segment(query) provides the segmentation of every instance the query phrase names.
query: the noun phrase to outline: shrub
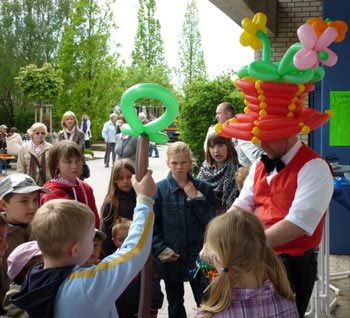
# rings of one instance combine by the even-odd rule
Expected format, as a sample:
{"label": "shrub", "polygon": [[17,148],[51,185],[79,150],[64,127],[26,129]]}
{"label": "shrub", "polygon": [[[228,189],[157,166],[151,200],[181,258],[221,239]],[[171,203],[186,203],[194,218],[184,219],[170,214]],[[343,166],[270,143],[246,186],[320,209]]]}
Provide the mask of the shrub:
{"label": "shrub", "polygon": [[241,112],[244,106],[243,97],[234,87],[229,75],[223,75],[213,80],[200,80],[192,82],[184,88],[184,98],[180,106],[179,124],[180,132],[180,138],[189,145],[195,156],[199,165],[204,159],[204,150],[203,145],[207,131],[210,125],[216,124],[215,114],[217,105],[225,101],[230,102],[234,105],[236,113]]}

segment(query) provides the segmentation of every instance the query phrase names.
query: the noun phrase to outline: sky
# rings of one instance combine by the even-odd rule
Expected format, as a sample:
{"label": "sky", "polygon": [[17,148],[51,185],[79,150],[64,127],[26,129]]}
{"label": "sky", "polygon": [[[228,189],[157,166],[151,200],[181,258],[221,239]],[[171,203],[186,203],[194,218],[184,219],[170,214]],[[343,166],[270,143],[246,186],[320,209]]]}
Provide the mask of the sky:
{"label": "sky", "polygon": [[[236,70],[252,61],[255,57],[252,49],[240,46],[239,39],[243,29],[216,7],[208,0],[197,0],[197,5],[199,13],[199,30],[201,34],[202,44],[209,77],[212,78],[226,71]],[[165,56],[168,64],[171,68],[178,67],[178,62],[179,40],[181,36],[187,0],[156,0],[157,9],[156,16],[159,20],[161,28],[161,33],[164,44]],[[112,42],[122,45],[117,50],[123,60],[129,65],[131,62],[131,54],[134,44],[137,26],[137,16],[138,0],[117,0],[113,9],[115,19],[118,29],[112,32]]]}

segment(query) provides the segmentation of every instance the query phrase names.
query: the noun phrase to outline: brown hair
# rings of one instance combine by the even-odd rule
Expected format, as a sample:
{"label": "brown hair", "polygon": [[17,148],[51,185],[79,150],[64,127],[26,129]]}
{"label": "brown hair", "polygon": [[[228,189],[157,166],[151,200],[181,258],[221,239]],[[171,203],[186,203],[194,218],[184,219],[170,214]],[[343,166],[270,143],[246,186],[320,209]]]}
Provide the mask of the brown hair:
{"label": "brown hair", "polygon": [[96,221],[93,213],[88,206],[77,201],[62,199],[55,199],[45,203],[42,207],[39,208],[31,224],[32,234],[37,241],[38,245],[44,256],[54,257],[55,258],[60,257],[63,253],[65,244],[73,242],[74,243],[81,241],[91,226]]}
{"label": "brown hair", "polygon": [[257,217],[252,213],[246,212],[236,208],[232,208],[227,212],[213,219],[208,225],[206,235],[206,240],[209,250],[212,250],[219,259],[222,267],[228,269],[228,272],[221,271],[209,286],[210,293],[208,299],[201,306],[200,310],[205,311],[201,317],[208,318],[228,308],[231,302],[231,292],[232,286],[237,286],[240,282],[241,273],[254,272],[260,286],[267,279],[271,282],[278,293],[289,300],[294,300],[294,295],[291,289],[284,266],[272,249],[268,246],[263,226]]}
{"label": "brown hair", "polygon": [[[119,202],[118,198],[117,193],[118,188],[117,187],[116,182],[120,174],[123,169],[129,170],[132,174],[135,174],[135,169],[132,163],[129,159],[121,159],[115,161],[112,168],[108,187],[108,191],[104,201],[104,203],[109,202],[111,206],[110,213],[105,217],[105,221],[109,220],[113,218],[113,224],[119,215]],[[113,210],[118,212],[113,214]]]}
{"label": "brown hair", "polygon": [[221,109],[225,112],[230,112],[232,115],[232,117],[235,116],[235,112],[234,108],[232,104],[228,102],[222,102],[224,103],[220,103],[217,107],[223,108]]}
{"label": "brown hair", "polygon": [[62,140],[60,141],[55,143],[51,148],[49,152],[48,166],[52,178],[54,178],[58,177],[59,173],[59,168],[58,170],[59,162],[62,158],[67,159],[76,157],[81,158],[83,161],[84,159],[80,148],[75,142],[67,140]]}
{"label": "brown hair", "polygon": [[231,139],[222,137],[214,133],[209,135],[207,142],[206,148],[205,157],[206,160],[209,165],[214,165],[215,161],[211,156],[209,148],[215,146],[213,145],[221,144],[226,145],[227,149],[227,157],[226,161],[228,162],[232,162],[236,164],[238,163],[237,154]]}

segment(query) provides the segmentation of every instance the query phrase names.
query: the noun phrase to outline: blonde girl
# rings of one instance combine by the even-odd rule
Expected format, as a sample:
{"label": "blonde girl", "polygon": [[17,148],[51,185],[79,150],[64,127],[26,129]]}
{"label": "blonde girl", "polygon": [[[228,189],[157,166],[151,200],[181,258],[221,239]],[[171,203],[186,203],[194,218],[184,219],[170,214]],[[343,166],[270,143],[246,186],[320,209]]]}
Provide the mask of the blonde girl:
{"label": "blonde girl", "polygon": [[102,223],[101,230],[106,234],[107,238],[103,243],[103,250],[106,255],[112,254],[116,249],[112,240],[112,228],[118,218],[123,217],[132,220],[133,218],[133,211],[136,204],[136,194],[132,186],[131,179],[132,176],[135,172],[133,165],[128,159],[122,159],[120,160],[116,160],[112,168],[109,182],[108,191],[101,209]]}
{"label": "blonde girl", "polygon": [[82,154],[84,154],[85,144],[85,136],[83,132],[78,128],[79,126],[77,118],[75,114],[71,111],[68,111],[63,114],[61,122],[62,129],[63,130],[59,132],[58,136],[58,140],[68,140],[73,141],[78,145],[82,152]]}
{"label": "blonde girl", "polygon": [[228,212],[215,218],[209,223],[206,233],[206,240],[205,249],[219,273],[209,286],[209,297],[201,306],[197,317],[205,318],[214,317],[218,318],[235,317],[241,318],[252,317],[264,318],[271,317],[297,318],[298,314],[293,295],[284,266],[272,249],[268,247],[263,226],[254,214],[234,208]]}

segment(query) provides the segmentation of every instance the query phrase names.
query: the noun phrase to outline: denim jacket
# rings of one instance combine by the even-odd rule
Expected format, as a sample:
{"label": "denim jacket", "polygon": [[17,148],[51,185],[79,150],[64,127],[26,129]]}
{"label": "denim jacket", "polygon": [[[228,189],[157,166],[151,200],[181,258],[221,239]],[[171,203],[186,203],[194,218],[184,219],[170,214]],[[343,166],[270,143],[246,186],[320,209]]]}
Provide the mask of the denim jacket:
{"label": "denim jacket", "polygon": [[198,179],[189,178],[193,183],[197,190],[203,194],[203,198],[196,198],[188,201],[186,193],[178,185],[172,176],[170,171],[167,178],[157,183],[157,192],[154,205],[155,219],[153,242],[152,246],[154,255],[157,256],[168,246],[180,256],[176,262],[171,262],[161,263],[161,270],[162,278],[166,280],[187,281],[189,278],[189,270],[195,268],[195,262],[202,247],[206,225],[215,215],[216,199],[212,187],[207,183]]}

